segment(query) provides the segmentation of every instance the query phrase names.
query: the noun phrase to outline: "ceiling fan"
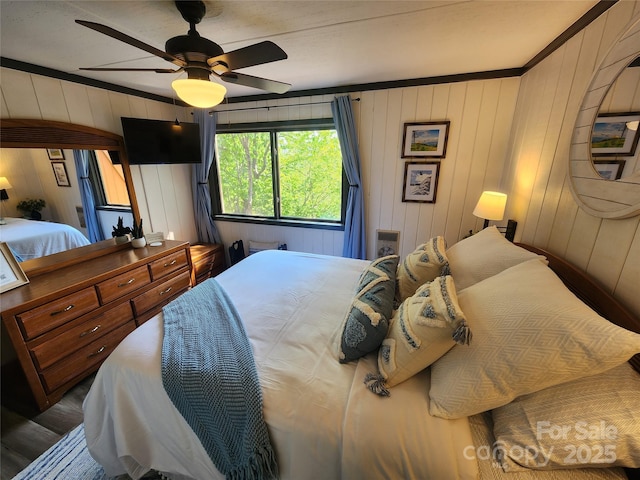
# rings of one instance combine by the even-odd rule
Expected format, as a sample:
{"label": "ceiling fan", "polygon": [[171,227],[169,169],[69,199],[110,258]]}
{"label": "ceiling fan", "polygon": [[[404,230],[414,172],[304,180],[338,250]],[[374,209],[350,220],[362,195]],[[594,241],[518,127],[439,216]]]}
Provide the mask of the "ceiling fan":
{"label": "ceiling fan", "polygon": [[291,86],[290,84],[235,72],[239,69],[286,59],[288,55],[273,42],[265,41],[225,53],[221,47],[212,41],[200,36],[195,27],[205,15],[206,7],[203,1],[194,1],[176,0],[175,4],[182,16],[190,25],[187,35],[176,36],[166,41],[165,52],[105,25],[77,19],[77,23],[152,54],[176,65],[177,69],[145,68],[80,68],[80,70],[103,71],[152,71],[158,73],[175,73],[186,71],[188,79],[179,79],[172,82],[172,86],[180,98],[189,104],[197,107],[208,108],[216,105],[222,101],[227,90],[223,86],[210,80],[211,73],[224,81],[280,94],[287,92]]}

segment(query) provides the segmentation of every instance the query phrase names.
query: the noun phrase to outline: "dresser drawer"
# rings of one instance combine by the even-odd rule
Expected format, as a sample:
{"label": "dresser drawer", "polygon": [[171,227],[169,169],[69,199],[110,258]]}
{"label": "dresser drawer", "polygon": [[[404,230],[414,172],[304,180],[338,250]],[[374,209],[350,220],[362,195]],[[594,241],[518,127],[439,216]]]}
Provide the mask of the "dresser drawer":
{"label": "dresser drawer", "polygon": [[41,377],[46,392],[50,393],[61,387],[66,383],[73,380],[77,377],[82,377],[84,374],[104,361],[106,358],[125,337],[135,329],[135,323],[131,321],[126,324],[99,338],[66,357],[41,373]]}
{"label": "dresser drawer", "polygon": [[140,295],[131,300],[132,302],[135,315],[138,316],[157,306],[164,304],[167,300],[176,295],[190,286],[190,272],[187,270]]}
{"label": "dresser drawer", "polygon": [[180,250],[161,259],[150,263],[150,267],[152,279],[155,281],[188,265],[186,250]]}
{"label": "dresser drawer", "polygon": [[213,260],[210,275],[210,277],[214,277],[221,273],[225,270],[225,259],[223,250],[219,250],[221,251],[216,252]]}
{"label": "dresser drawer", "polygon": [[96,287],[102,303],[105,304],[135,290],[151,283],[147,266],[141,266],[125,273],[114,277],[110,279],[97,284]]}
{"label": "dresser drawer", "polygon": [[190,248],[193,271],[194,284],[198,284],[205,280],[222,272],[225,266],[224,251],[220,244],[210,244],[205,243],[201,244],[193,244]]}
{"label": "dresser drawer", "polygon": [[130,302],[125,302],[100,315],[84,320],[80,319],[68,325],[62,326],[50,333],[51,337],[38,345],[29,349],[36,366],[39,370],[44,370],[63,358],[71,352],[83,347],[96,339],[133,319],[133,314]]}
{"label": "dresser drawer", "polygon": [[90,287],[60,298],[41,306],[16,315],[18,321],[21,329],[26,340],[32,339],[67,322],[84,314],[94,310],[99,307],[99,302],[94,288]]}
{"label": "dresser drawer", "polygon": [[194,270],[196,278],[198,281],[198,283],[207,278],[211,275],[213,265],[210,258],[205,258],[204,261],[200,261],[194,264]]}

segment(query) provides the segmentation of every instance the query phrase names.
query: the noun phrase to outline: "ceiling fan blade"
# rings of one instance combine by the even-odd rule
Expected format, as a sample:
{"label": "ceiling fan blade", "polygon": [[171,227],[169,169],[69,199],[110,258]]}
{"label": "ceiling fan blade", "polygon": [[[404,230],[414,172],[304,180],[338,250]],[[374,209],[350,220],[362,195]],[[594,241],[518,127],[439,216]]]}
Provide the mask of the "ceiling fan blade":
{"label": "ceiling fan blade", "polygon": [[286,83],[262,78],[234,72],[226,72],[219,75],[222,80],[227,82],[259,89],[274,93],[282,94],[287,92],[291,87],[291,85]]}
{"label": "ceiling fan blade", "polygon": [[152,54],[164,59],[180,67],[187,66],[186,62],[168,53],[158,49],[145,43],[107,26],[92,22],[76,19],[75,22],[89,28],[123,42]]}
{"label": "ceiling fan blade", "polygon": [[173,70],[174,69],[164,69],[142,68],[108,68],[88,67],[84,68],[80,66],[79,70],[92,71],[126,71],[143,72],[141,71],[160,73],[177,73],[182,71],[183,69],[181,68]]}
{"label": "ceiling fan blade", "polygon": [[271,41],[265,41],[245,47],[210,58],[207,62],[212,67],[220,63],[224,64],[230,70],[235,70],[271,62],[287,59],[287,55],[281,48]]}

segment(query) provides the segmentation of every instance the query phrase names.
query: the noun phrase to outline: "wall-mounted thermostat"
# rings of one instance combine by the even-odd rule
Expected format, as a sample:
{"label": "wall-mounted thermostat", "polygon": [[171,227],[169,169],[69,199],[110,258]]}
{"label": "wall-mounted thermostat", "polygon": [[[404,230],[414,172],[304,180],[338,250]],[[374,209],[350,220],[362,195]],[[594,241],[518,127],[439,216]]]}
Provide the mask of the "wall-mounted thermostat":
{"label": "wall-mounted thermostat", "polygon": [[399,231],[381,230],[376,230],[377,235],[376,236],[377,240],[376,245],[376,254],[377,258],[390,255],[399,255]]}

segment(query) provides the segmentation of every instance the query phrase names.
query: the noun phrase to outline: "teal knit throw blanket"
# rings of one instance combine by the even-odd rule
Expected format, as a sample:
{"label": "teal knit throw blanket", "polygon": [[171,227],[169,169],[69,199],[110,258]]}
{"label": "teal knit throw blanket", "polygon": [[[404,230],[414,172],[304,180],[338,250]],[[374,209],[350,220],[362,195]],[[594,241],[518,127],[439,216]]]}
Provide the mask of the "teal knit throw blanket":
{"label": "teal knit throw blanket", "polygon": [[251,347],[240,318],[231,300],[216,280],[209,279],[184,294],[163,308],[164,320],[164,336],[162,350],[162,375],[164,387],[173,403],[196,434],[218,470],[230,480],[277,478],[277,465],[263,416],[262,395]]}

